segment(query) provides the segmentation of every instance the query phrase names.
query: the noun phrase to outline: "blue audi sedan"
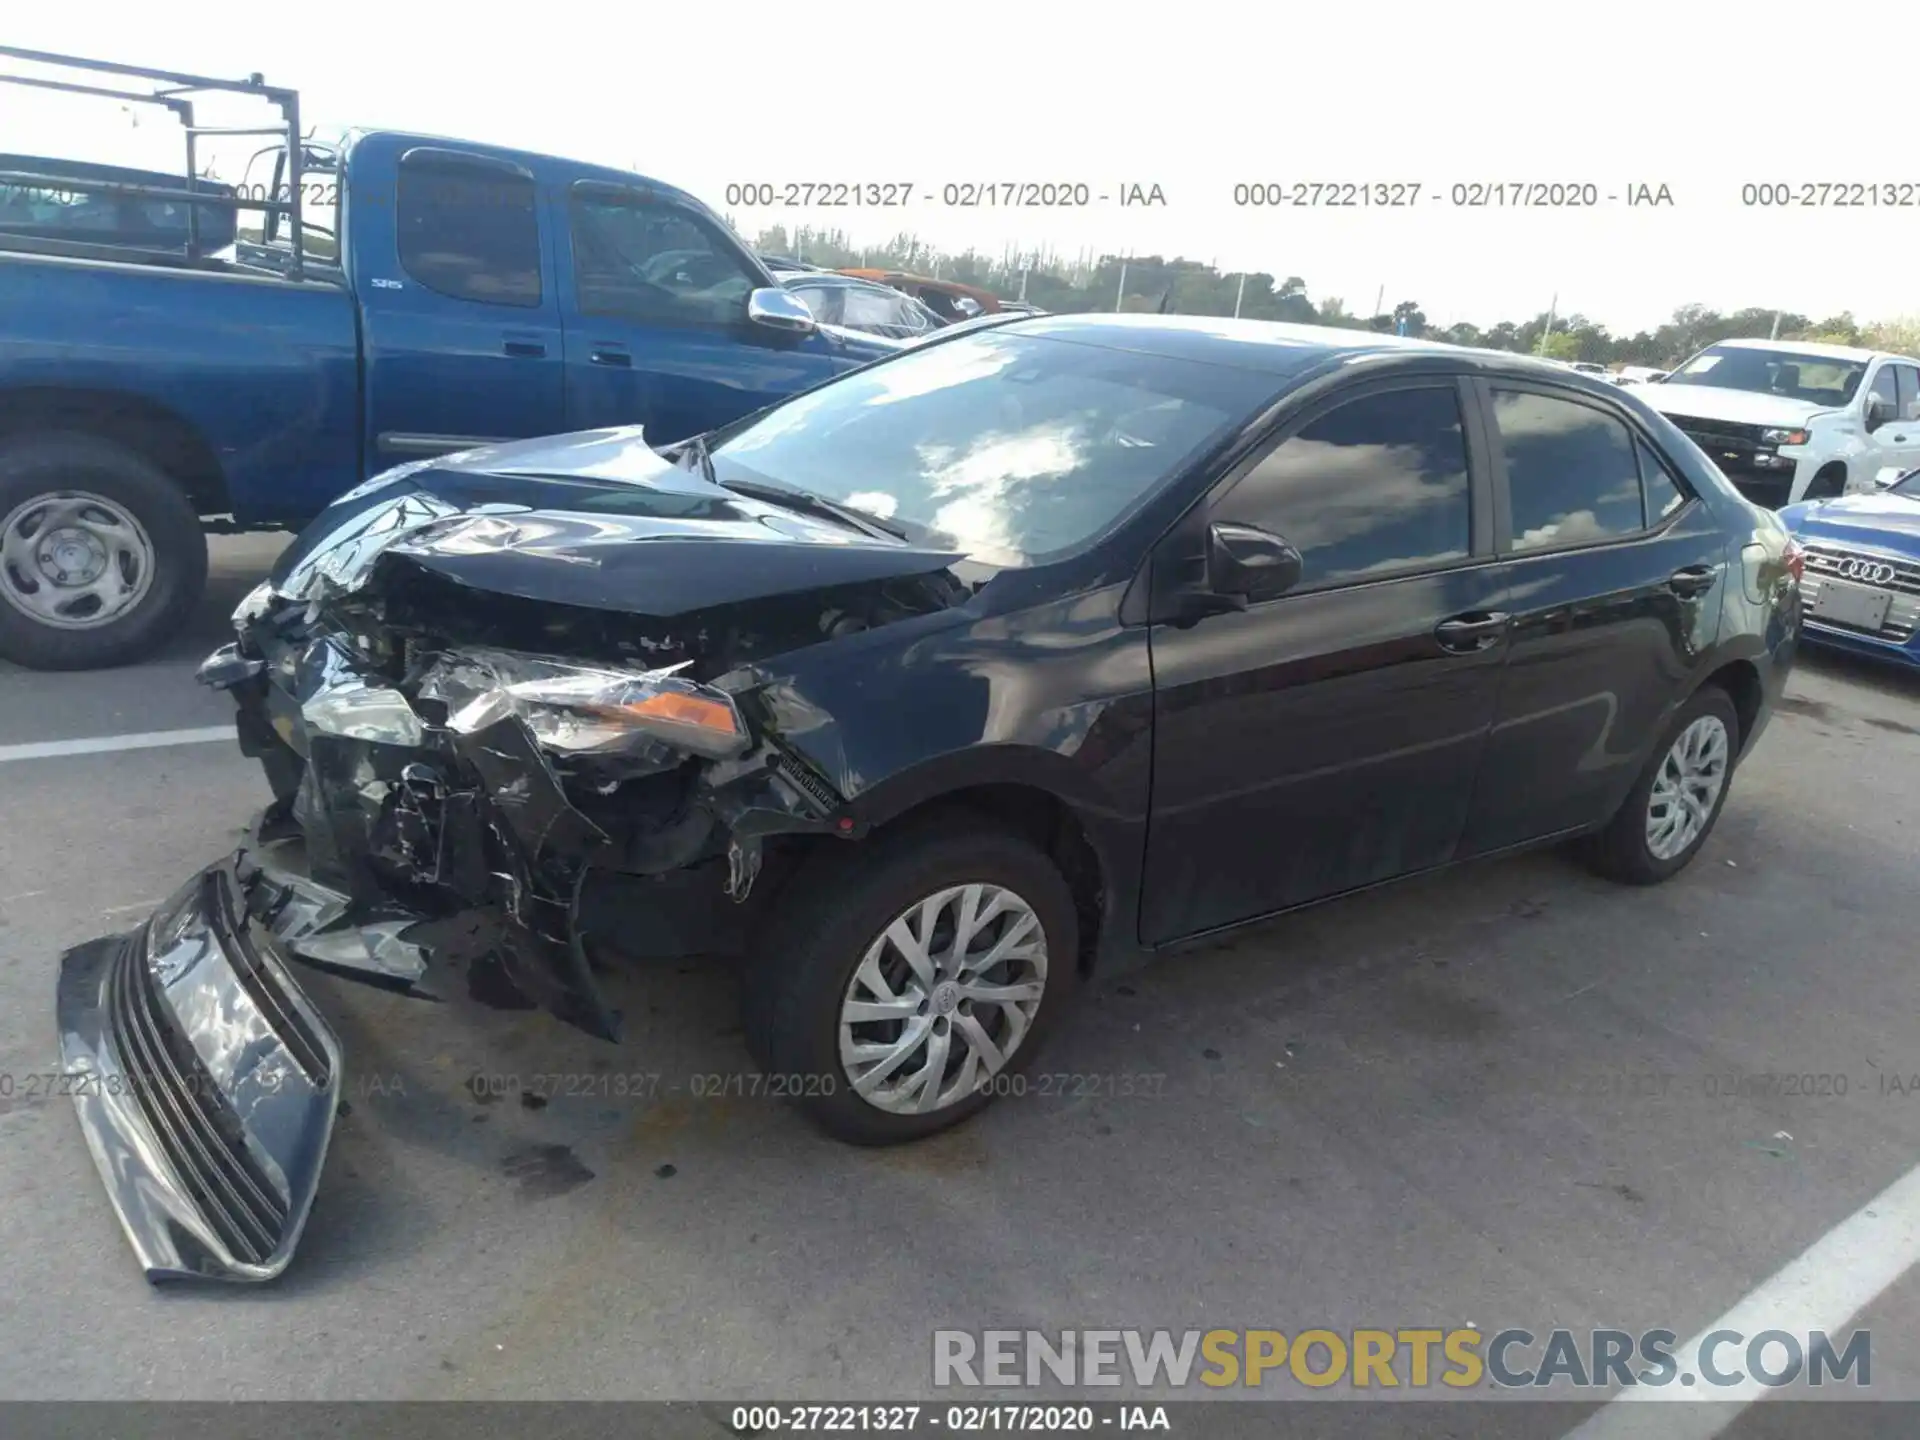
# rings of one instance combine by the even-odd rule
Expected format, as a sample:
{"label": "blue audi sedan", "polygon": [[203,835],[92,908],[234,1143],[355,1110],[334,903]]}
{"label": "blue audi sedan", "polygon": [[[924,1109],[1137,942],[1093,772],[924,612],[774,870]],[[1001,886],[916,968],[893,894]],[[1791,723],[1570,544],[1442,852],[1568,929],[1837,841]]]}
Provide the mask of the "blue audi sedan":
{"label": "blue audi sedan", "polygon": [[1778,513],[1804,548],[1803,619],[1806,639],[1920,668],[1920,470],[1914,470],[1882,490],[1794,504]]}

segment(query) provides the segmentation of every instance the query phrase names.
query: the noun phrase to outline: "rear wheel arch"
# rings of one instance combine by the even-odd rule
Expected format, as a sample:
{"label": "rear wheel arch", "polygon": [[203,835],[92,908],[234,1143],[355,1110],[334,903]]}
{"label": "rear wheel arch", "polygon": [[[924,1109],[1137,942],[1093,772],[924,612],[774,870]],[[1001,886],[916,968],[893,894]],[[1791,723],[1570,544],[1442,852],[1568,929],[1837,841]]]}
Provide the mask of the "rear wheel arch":
{"label": "rear wheel arch", "polygon": [[31,439],[71,436],[111,442],[165,473],[184,493],[198,514],[222,514],[232,510],[225,474],[215,451],[196,425],[167,406],[135,394],[78,387],[27,387],[0,392],[0,447]]}
{"label": "rear wheel arch", "polygon": [[[1665,724],[1633,787],[1605,826],[1581,838],[1575,849],[1593,870],[1607,878],[1637,886],[1660,883],[1688,865],[1713,830],[1730,791],[1731,772],[1739,754],[1738,718],[1736,701],[1724,684],[1705,682],[1692,691]],[[1710,722],[1719,730],[1722,744],[1701,727]],[[1663,839],[1685,846],[1677,851],[1658,848]]]}
{"label": "rear wheel arch", "polygon": [[1743,753],[1754,730],[1764,699],[1764,688],[1758,668],[1751,660],[1742,658],[1729,661],[1705,676],[1696,690],[1712,686],[1723,690],[1732,701],[1739,726],[1738,747]]}

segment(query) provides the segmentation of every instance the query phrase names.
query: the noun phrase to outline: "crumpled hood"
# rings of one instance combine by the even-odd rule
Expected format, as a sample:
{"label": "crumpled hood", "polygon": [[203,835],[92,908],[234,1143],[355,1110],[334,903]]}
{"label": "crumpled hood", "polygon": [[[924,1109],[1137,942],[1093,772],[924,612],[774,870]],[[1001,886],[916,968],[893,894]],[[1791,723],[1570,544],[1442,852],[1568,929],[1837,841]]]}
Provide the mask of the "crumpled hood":
{"label": "crumpled hood", "polygon": [[382,556],[400,556],[474,589],[555,603],[652,616],[672,616],[796,591],[930,573],[965,559],[962,554],[873,537],[726,490],[666,461],[647,445],[638,426],[514,442],[411,463],[377,476],[333,502],[282,556],[269,581],[278,595],[309,599],[362,586]]}
{"label": "crumpled hood", "polygon": [[1789,397],[1714,386],[1666,382],[1641,386],[1635,392],[1651,406],[1670,416],[1683,416],[1765,426],[1795,427],[1830,408]]}
{"label": "crumpled hood", "polygon": [[1920,559],[1920,500],[1898,495],[1867,493],[1796,505],[1781,512],[1781,518],[1795,535],[1803,539],[1828,540],[1853,546],[1867,546]]}

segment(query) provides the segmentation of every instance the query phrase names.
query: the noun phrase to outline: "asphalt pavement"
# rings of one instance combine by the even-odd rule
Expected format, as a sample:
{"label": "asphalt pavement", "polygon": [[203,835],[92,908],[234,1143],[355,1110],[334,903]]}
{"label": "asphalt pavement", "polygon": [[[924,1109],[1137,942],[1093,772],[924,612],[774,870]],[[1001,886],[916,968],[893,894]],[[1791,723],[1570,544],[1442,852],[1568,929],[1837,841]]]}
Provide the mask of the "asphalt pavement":
{"label": "asphalt pavement", "polygon": [[[0,1399],[873,1398],[930,1395],[933,1330],[1012,1327],[1629,1329],[1691,1333],[1734,1308],[1915,1168],[1920,1131],[1920,677],[1808,656],[1704,853],[1680,879],[1649,891],[1609,886],[1553,852],[1489,863],[1300,913],[1088,989],[1039,1069],[1054,1077],[943,1137],[902,1149],[862,1152],[819,1138],[779,1101],[753,1095],[729,968],[699,961],[636,967],[617,981],[633,1033],[617,1049],[538,1014],[410,1000],[315,976],[305,984],[338,1028],[349,1060],[348,1098],[310,1225],[288,1273],[268,1288],[148,1288],[116,1226],[66,1100],[0,1090]],[[277,544],[255,537],[216,542],[215,582],[195,628],[155,662],[114,672],[49,676],[0,667],[0,1077],[54,1069],[53,975],[62,948],[131,923],[195,869],[233,847],[267,790],[229,741],[4,759],[18,745],[224,725],[230,710],[191,676]],[[1842,1321],[1873,1329],[1873,1392],[1920,1400],[1920,1273],[1907,1272]],[[1828,1247],[1820,1283],[1842,1295],[1860,1262]],[[1770,1434],[1763,1404],[1728,1433]]]}

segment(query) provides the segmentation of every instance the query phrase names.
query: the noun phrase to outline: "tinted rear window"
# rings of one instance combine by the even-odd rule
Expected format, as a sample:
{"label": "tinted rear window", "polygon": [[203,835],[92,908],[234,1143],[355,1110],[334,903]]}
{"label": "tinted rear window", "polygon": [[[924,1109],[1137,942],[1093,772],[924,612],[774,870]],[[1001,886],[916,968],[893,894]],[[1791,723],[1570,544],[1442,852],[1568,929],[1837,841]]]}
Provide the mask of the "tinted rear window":
{"label": "tinted rear window", "polygon": [[541,264],[534,184],[531,176],[439,158],[407,155],[399,167],[396,226],[400,263],[410,276],[429,289],[456,299],[532,309],[542,302]]}
{"label": "tinted rear window", "polygon": [[1632,437],[1622,422],[1593,407],[1530,392],[1495,389],[1493,394],[1495,417],[1504,454],[1510,495],[1512,550],[1523,551],[1553,548],[1636,533],[1645,525],[1641,480]]}

